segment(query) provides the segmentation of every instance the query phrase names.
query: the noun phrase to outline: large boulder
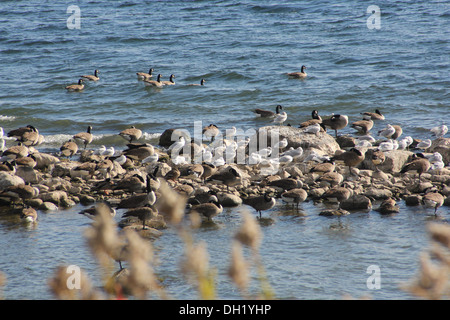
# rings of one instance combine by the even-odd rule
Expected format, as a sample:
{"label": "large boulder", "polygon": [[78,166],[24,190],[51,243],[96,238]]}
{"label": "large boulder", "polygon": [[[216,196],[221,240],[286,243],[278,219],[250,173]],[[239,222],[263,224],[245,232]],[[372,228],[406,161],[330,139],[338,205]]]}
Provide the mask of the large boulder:
{"label": "large boulder", "polygon": [[[313,134],[305,132],[307,128],[298,128],[290,126],[266,126],[258,129],[255,135],[250,138],[249,146],[253,145],[259,148],[263,148],[267,146],[272,146],[272,142],[280,141],[284,138],[286,138],[288,143],[287,148],[293,147],[294,148],[302,147],[304,151],[303,155],[305,156],[313,150],[322,155],[333,156],[337,150],[340,150],[340,146],[332,136],[325,132],[320,132],[316,134]],[[262,145],[260,139],[265,139],[265,140]],[[278,140],[276,136],[276,135],[278,135]]]}
{"label": "large boulder", "polygon": [[187,141],[191,141],[191,138],[189,133],[185,130],[170,128],[171,129],[166,129],[161,135],[159,139],[159,145],[166,148],[170,146],[175,142],[178,141],[179,136],[184,136],[186,140]]}
{"label": "large boulder", "polygon": [[5,172],[0,171],[0,191],[2,191],[11,186],[16,186],[21,184],[25,184],[25,182],[21,177]]}
{"label": "large boulder", "polygon": [[[403,150],[393,150],[384,152],[385,156],[385,160],[383,164],[378,165],[378,169],[384,172],[391,172],[389,173],[399,172],[407,162],[411,160],[410,158],[413,154],[412,152]],[[361,165],[361,168],[364,169],[375,170],[376,166],[372,163],[371,158],[375,148],[366,150],[365,159]]]}

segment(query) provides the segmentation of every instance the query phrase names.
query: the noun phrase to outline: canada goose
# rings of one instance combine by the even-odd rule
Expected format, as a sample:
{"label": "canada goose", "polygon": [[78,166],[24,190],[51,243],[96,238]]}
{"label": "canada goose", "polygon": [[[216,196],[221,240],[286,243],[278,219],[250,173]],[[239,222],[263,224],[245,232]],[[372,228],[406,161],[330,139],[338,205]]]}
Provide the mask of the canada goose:
{"label": "canada goose", "polygon": [[112,216],[113,218],[116,214],[116,210],[110,206],[107,202],[100,202],[86,209],[80,211],[79,214],[83,215],[91,219],[95,220],[100,214],[100,210],[104,210]]}
{"label": "canada goose", "polygon": [[203,169],[203,174],[201,175],[201,179],[202,179],[204,183],[206,179],[210,177],[217,172],[217,167],[212,164],[207,163],[203,163],[202,165]]}
{"label": "canada goose", "polygon": [[204,167],[200,164],[193,164],[188,168],[186,172],[187,176],[196,179],[200,179],[203,175],[204,171]]}
{"label": "canada goose", "polygon": [[74,154],[76,154],[78,150],[78,146],[75,142],[70,139],[68,141],[63,144],[60,148],[61,155],[67,157],[67,158],[71,158]]}
{"label": "canada goose", "polygon": [[72,178],[74,176],[81,177],[85,179],[93,177],[95,172],[97,168],[97,161],[94,161],[90,162],[84,162],[79,165],[75,167],[71,170],[71,174]]}
{"label": "canada goose", "polygon": [[285,202],[295,204],[298,209],[299,204],[305,201],[307,197],[307,193],[304,189],[300,188],[296,188],[288,191],[283,192],[281,195],[281,199]]}
{"label": "canada goose", "polygon": [[131,144],[134,140],[138,140],[140,139],[142,135],[142,131],[134,126],[131,126],[131,127],[120,132],[119,135],[130,142]]}
{"label": "canada goose", "polygon": [[424,203],[427,207],[434,208],[434,213],[436,216],[437,209],[444,204],[444,196],[437,192],[429,192],[424,195],[422,199],[423,205]]}
{"label": "canada goose", "polygon": [[83,79],[79,79],[78,82],[78,84],[74,84],[66,86],[65,89],[67,89],[69,91],[80,91],[84,89],[85,85],[83,83]]}
{"label": "canada goose", "polygon": [[391,139],[395,140],[401,136],[403,132],[402,128],[398,125],[392,125],[392,126],[395,130],[394,134],[390,137]]}
{"label": "canada goose", "polygon": [[166,180],[170,180],[175,181],[179,178],[181,174],[178,168],[174,167],[169,172],[168,171],[164,177]]}
{"label": "canada goose", "polygon": [[200,82],[201,83],[188,84],[188,86],[204,86],[204,84],[206,81],[206,80],[202,78]]}
{"label": "canada goose", "polygon": [[161,82],[165,85],[175,85],[175,81],[173,80],[175,77],[175,75],[173,74],[171,74],[169,80],[170,81],[163,81]]}
{"label": "canada goose", "polygon": [[97,170],[102,174],[104,178],[106,178],[110,177],[112,169],[114,168],[114,166],[113,162],[109,159],[104,159],[104,160],[98,163],[96,169]]}
{"label": "canada goose", "polygon": [[38,129],[31,125],[27,125],[26,127],[21,127],[17,129],[12,130],[7,133],[7,137],[16,138],[17,142],[22,142],[24,145],[29,146],[36,144],[39,138],[39,133]]}
{"label": "canada goose", "polygon": [[213,217],[214,217],[223,212],[223,208],[221,204],[218,201],[216,196],[215,195],[211,195],[209,202],[205,203],[200,203],[192,206],[190,210],[190,212],[194,211],[198,213],[202,216],[208,219],[209,222]]}
{"label": "canada goose", "polygon": [[243,203],[252,207],[259,213],[259,217],[261,218],[261,212],[272,208],[275,206],[276,202],[275,198],[274,198],[267,194],[266,194],[259,196],[255,196],[243,199]]}
{"label": "canada goose", "polygon": [[322,122],[326,127],[330,127],[331,129],[335,130],[335,135],[337,138],[337,131],[346,127],[348,123],[348,116],[344,115],[336,114],[337,115],[333,115],[329,118],[325,119],[322,120]]}
{"label": "canada goose", "polygon": [[15,164],[15,160],[11,160],[13,161],[5,161],[0,164],[0,171],[7,172],[12,173],[10,174],[15,174],[16,170]]}
{"label": "canada goose", "polygon": [[147,186],[146,183],[145,179],[139,174],[135,174],[127,176],[126,176],[117,182],[118,183],[114,186],[114,190],[127,190],[132,193],[140,193],[145,192]]}
{"label": "canada goose", "polygon": [[362,134],[366,134],[372,129],[374,122],[373,124],[373,120],[369,119],[370,120],[360,120],[352,123],[351,126],[359,132],[361,132]]}
{"label": "canada goose", "polygon": [[405,173],[409,171],[417,171],[417,172],[419,176],[419,183],[421,180],[421,174],[428,171],[431,167],[431,164],[428,159],[425,158],[420,156],[414,155],[413,156],[413,160],[410,162],[404,165],[400,172],[401,173]]}
{"label": "canada goose", "polygon": [[133,195],[121,200],[118,205],[117,207],[118,209],[123,208],[133,208],[142,207],[147,205],[152,206],[156,201],[156,195],[152,188],[151,182],[152,178],[148,175],[147,177],[146,184],[146,192]]}
{"label": "canada goose", "polygon": [[328,160],[324,161],[326,162],[320,163],[316,165],[310,169],[310,172],[315,172],[321,174],[323,174],[329,172],[333,172],[335,169],[335,163],[332,159]]}
{"label": "canada goose", "polygon": [[396,201],[392,198],[388,198],[384,200],[383,200],[379,207],[380,208],[374,209],[377,211],[381,214],[387,214],[398,213],[399,211],[399,207],[396,203]]}
{"label": "canada goose", "polygon": [[123,150],[122,153],[128,158],[132,160],[136,160],[141,161],[149,156],[153,155],[155,152],[153,146],[149,144],[142,144],[138,145],[128,144],[127,143],[128,149]]}
{"label": "canada goose", "polygon": [[24,157],[26,157],[29,153],[29,148],[21,144],[20,141],[18,145],[11,146],[2,153],[2,157],[0,158],[0,162],[8,161],[12,161],[19,158]]}
{"label": "canada goose", "polygon": [[296,78],[305,78],[307,77],[307,73],[305,72],[306,66],[302,65],[301,67],[301,71],[299,72],[294,72],[288,73],[288,76]]}
{"label": "canada goose", "polygon": [[153,68],[150,68],[148,73],[142,72],[137,72],[136,74],[138,79],[141,80],[146,80],[152,78],[153,75],[152,74],[154,70]]}
{"label": "canada goose", "polygon": [[92,142],[93,138],[93,134],[91,133],[92,127],[93,126],[88,126],[87,131],[78,133],[72,137],[74,139],[84,144],[84,149],[86,149],[87,145]]}
{"label": "canada goose", "polygon": [[372,154],[371,159],[372,162],[375,166],[376,167],[381,164],[384,163],[385,159],[385,155],[383,151],[376,149],[378,150],[374,150]]}
{"label": "canada goose", "polygon": [[146,221],[150,220],[157,217],[158,214],[156,210],[148,206],[144,206],[142,207],[132,208],[127,211],[123,213],[122,217],[136,217],[140,220],[141,220],[143,224],[141,228],[146,229]]}
{"label": "canada goose", "polygon": [[339,203],[343,201],[348,199],[353,193],[352,189],[342,186],[335,186],[325,191],[321,198],[331,202],[337,202]]}
{"label": "canada goose", "polygon": [[342,183],[344,178],[343,177],[340,173],[334,171],[332,172],[328,172],[322,175],[318,180],[325,183],[331,185],[329,186],[334,187],[339,185]]}
{"label": "canada goose", "polygon": [[276,115],[275,116],[274,121],[273,119],[273,123],[275,123],[281,126],[287,119],[287,114],[286,112],[282,112]]}
{"label": "canada goose", "polygon": [[444,136],[448,131],[448,127],[446,125],[443,125],[434,127],[430,130],[432,133],[432,135],[438,137],[436,138],[440,138]]}
{"label": "canada goose", "polygon": [[237,171],[237,170],[230,166],[225,170],[216,173],[210,176],[206,181],[208,181],[225,184],[227,187],[227,191],[229,191],[229,186],[234,186],[240,183],[241,179],[240,175]]}
{"label": "canada goose", "polygon": [[352,172],[351,168],[354,167],[358,166],[365,158],[364,154],[360,153],[362,152],[356,148],[351,148],[351,149],[343,153],[336,156],[332,157],[333,160],[342,160],[347,167],[348,165],[350,173],[352,173]]}
{"label": "canada goose", "polygon": [[378,135],[389,139],[394,134],[396,130],[395,129],[391,124],[387,124],[385,128],[379,131],[378,130]]}
{"label": "canada goose", "polygon": [[381,114],[381,113],[378,108],[377,110],[376,108],[375,112],[365,112],[361,113],[366,119],[371,118],[369,119],[376,120],[385,120],[385,116]]}
{"label": "canada goose", "polygon": [[274,186],[280,188],[284,189],[282,190],[288,191],[292,189],[301,188],[303,187],[303,184],[301,180],[297,179],[290,178],[286,178],[284,179],[280,179],[269,181],[267,184],[270,186]]}
{"label": "canada goose", "polygon": [[164,85],[162,81],[161,80],[162,75],[158,73],[157,80],[154,80],[144,79],[145,84],[151,86],[159,88],[162,88]]}
{"label": "canada goose", "polygon": [[37,212],[34,208],[30,207],[26,206],[28,207],[24,207],[21,211],[20,218],[25,221],[28,222],[33,223],[37,221],[38,217]]}
{"label": "canada goose", "polygon": [[319,115],[317,110],[313,110],[312,113],[312,119],[310,119],[301,123],[300,126],[300,128],[307,127],[311,125],[313,125],[317,123],[321,123],[322,122],[322,118]]}
{"label": "canada goose", "polygon": [[214,141],[215,137],[220,134],[220,130],[218,128],[215,124],[210,124],[209,126],[205,126],[202,130],[202,134],[206,136],[204,137],[211,138],[211,142]]}
{"label": "canada goose", "polygon": [[98,81],[100,79],[98,75],[100,73],[99,70],[96,69],[94,72],[94,75],[84,75],[80,76],[81,78],[91,81]]}
{"label": "canada goose", "polygon": [[28,156],[19,158],[15,160],[16,165],[19,166],[33,168],[37,165],[36,158],[33,154],[28,154]]}
{"label": "canada goose", "polygon": [[277,105],[275,110],[276,110],[275,112],[267,110],[259,109],[255,109],[254,112],[260,115],[260,117],[268,118],[273,117],[274,117],[281,112],[279,111],[283,109],[284,108],[280,105]]}

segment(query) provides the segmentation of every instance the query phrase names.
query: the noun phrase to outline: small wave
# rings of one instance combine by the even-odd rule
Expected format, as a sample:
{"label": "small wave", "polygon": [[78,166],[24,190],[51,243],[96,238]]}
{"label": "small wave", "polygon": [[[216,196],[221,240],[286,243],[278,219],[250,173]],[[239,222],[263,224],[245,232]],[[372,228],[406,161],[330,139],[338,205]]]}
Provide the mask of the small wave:
{"label": "small wave", "polygon": [[16,117],[12,116],[8,116],[0,115],[0,121],[12,121],[16,119]]}

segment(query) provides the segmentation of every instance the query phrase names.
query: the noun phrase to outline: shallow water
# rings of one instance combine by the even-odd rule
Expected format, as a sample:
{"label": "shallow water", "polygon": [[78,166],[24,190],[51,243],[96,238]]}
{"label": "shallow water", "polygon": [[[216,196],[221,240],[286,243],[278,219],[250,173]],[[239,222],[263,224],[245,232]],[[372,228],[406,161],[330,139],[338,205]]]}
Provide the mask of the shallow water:
{"label": "shallow water", "polygon": [[[1,1],[0,6],[0,85],[0,125],[6,131],[32,123],[47,139],[39,148],[42,152],[56,152],[65,140],[92,125],[95,137],[92,148],[102,145],[124,148],[126,143],[117,133],[133,124],[144,131],[144,141],[156,144],[159,136],[165,129],[175,127],[193,130],[194,121],[201,120],[204,124],[215,123],[222,129],[235,126],[244,130],[264,126],[268,122],[254,117],[253,108],[273,109],[280,103],[288,114],[287,123],[296,125],[309,118],[312,110],[317,109],[322,116],[336,113],[347,114],[352,122],[360,119],[360,112],[380,109],[388,120],[376,123],[372,133],[389,123],[401,125],[406,135],[421,139],[431,138],[429,128],[442,123],[449,125],[449,4],[436,1],[395,1],[381,4],[381,30],[369,30],[366,24],[368,3],[357,1],[324,1],[307,4],[301,1],[290,1],[277,4],[273,1],[124,1],[111,3],[78,1],[81,12],[81,29],[69,30],[66,25],[68,4],[32,1]],[[308,202],[301,206],[304,216],[293,215],[281,202],[266,215],[273,222],[264,225],[263,258],[271,284],[278,298],[319,299],[340,299],[345,292],[356,297],[368,294],[380,299],[410,298],[397,285],[415,275],[419,253],[427,246],[426,225],[430,220],[425,208],[401,206],[400,214],[384,218],[375,212],[353,214],[338,220],[318,216],[321,207]],[[8,278],[3,295],[9,299],[51,299],[46,282],[55,266],[62,264],[76,264],[86,269],[92,278],[100,279],[96,263],[85,246],[82,232],[91,222],[78,214],[80,206],[54,213],[39,213],[39,223],[32,230],[7,216],[1,216],[0,231],[0,269]],[[245,207],[228,210],[216,220],[216,227],[200,228],[195,237],[207,241],[212,265],[218,268],[218,294],[220,298],[239,298],[238,293],[225,276],[232,236],[240,222],[240,213]],[[167,229],[156,243],[162,264],[159,271],[170,292],[178,298],[195,299],[197,295],[178,275],[176,262],[182,251],[178,237]],[[134,75],[139,71],[147,71],[151,66],[167,80],[170,74],[175,74],[177,85],[159,90],[145,87]],[[77,81],[80,74],[91,74],[99,68],[101,80],[97,83],[87,83],[83,93],[68,93],[63,87]],[[379,265],[383,283],[380,290],[368,290],[366,268],[371,265]],[[304,80],[287,79],[285,72],[298,71],[302,63],[307,66],[308,78]],[[201,77],[207,80],[205,87],[191,87],[186,84],[200,82]],[[449,213],[440,208],[445,223]],[[348,126],[341,133],[354,134]]]}

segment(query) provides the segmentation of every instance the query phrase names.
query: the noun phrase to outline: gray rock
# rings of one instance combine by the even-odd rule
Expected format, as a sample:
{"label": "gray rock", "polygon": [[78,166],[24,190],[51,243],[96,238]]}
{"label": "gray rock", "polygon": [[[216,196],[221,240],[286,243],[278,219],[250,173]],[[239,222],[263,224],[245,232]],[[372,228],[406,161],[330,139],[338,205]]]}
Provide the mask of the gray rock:
{"label": "gray rock", "polygon": [[[409,151],[401,150],[392,150],[390,151],[384,152],[385,156],[385,160],[383,164],[378,165],[378,169],[384,172],[388,172],[392,173],[395,172],[399,172],[403,167],[410,159],[413,153]],[[365,159],[360,166],[362,169],[366,169],[375,170],[376,168],[374,164],[372,163],[371,159],[374,149],[368,149],[365,155]]]}
{"label": "gray rock", "polygon": [[[334,137],[325,132],[319,132],[316,136],[316,134],[305,133],[306,128],[299,128],[288,126],[267,126],[258,129],[255,135],[250,138],[249,146],[254,146],[259,148],[260,142],[260,137],[264,142],[264,138],[266,146],[271,146],[271,142],[275,140],[275,135],[279,133],[279,140],[286,138],[288,142],[287,148],[294,147],[292,148],[302,147],[305,154],[305,151],[312,149],[316,150],[319,154],[332,156],[340,148]],[[260,146],[264,148],[264,145]]]}
{"label": "gray rock", "polygon": [[66,192],[61,190],[55,190],[57,191],[52,191],[45,193],[41,194],[40,197],[44,202],[51,202],[58,206],[63,205],[69,204],[69,200]]}
{"label": "gray rock", "polygon": [[432,145],[425,151],[431,153],[438,152],[442,155],[443,161],[446,164],[450,163],[450,138],[439,138],[432,141]]}
{"label": "gray rock", "polygon": [[60,159],[52,155],[44,153],[36,152],[38,153],[33,153],[33,157],[34,156],[36,160],[36,164],[35,168],[39,170],[42,170],[47,168],[55,164],[60,162]]}
{"label": "gray rock", "polygon": [[348,199],[341,202],[341,208],[345,210],[367,210],[372,208],[372,204],[370,199],[366,196],[362,195],[354,195]]}
{"label": "gray rock", "polygon": [[16,186],[22,184],[26,183],[25,182],[21,177],[14,175],[11,174],[7,172],[4,172],[0,171],[0,191],[2,191],[7,188],[11,186]]}
{"label": "gray rock", "polygon": [[21,177],[24,181],[29,183],[34,184],[38,183],[40,180],[38,171],[30,167],[18,166],[16,170],[16,176],[17,176]]}
{"label": "gray rock", "polygon": [[379,199],[384,199],[391,198],[392,196],[392,192],[388,189],[385,188],[381,189],[373,187],[369,187],[364,191],[364,195],[370,198]]}
{"label": "gray rock", "polygon": [[58,210],[58,206],[51,202],[46,201],[45,200],[39,208],[40,210],[47,211],[56,211]]}

